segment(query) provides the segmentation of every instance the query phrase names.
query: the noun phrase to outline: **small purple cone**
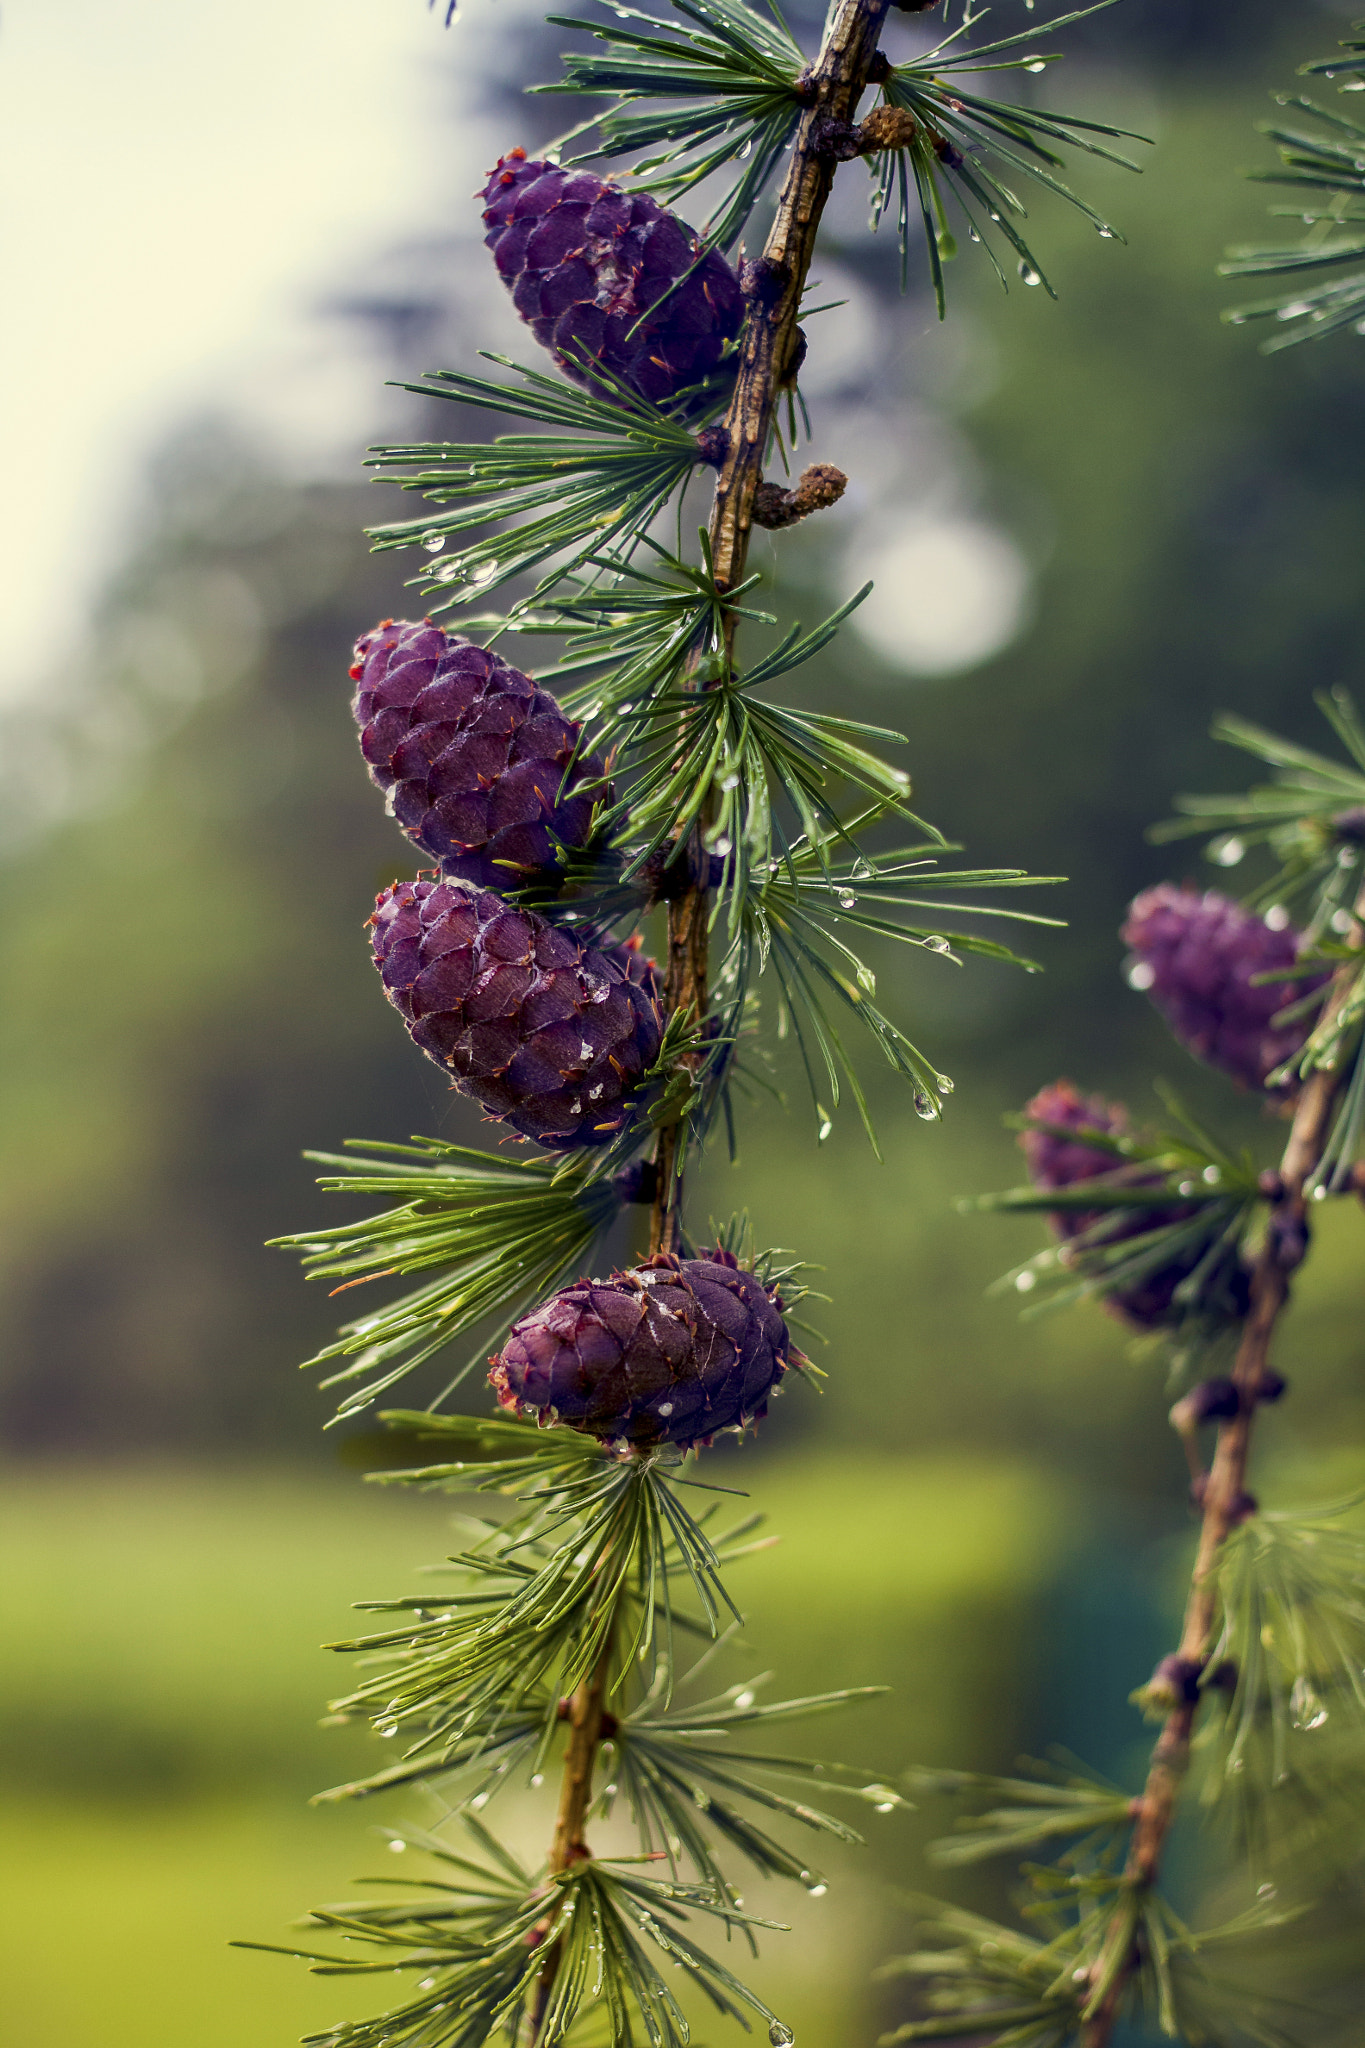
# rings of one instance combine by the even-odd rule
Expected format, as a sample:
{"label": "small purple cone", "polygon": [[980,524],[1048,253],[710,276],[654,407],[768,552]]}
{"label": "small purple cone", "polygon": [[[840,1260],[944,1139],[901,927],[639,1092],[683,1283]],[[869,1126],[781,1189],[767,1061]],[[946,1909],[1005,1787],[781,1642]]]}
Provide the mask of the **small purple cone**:
{"label": "small purple cone", "polygon": [[791,1344],[779,1295],[719,1247],[705,1258],[685,1259],[658,1253],[639,1267],[602,1281],[583,1280],[556,1294],[516,1323],[488,1375],[502,1406],[548,1423],[561,1422],[602,1439],[646,1448],[666,1443],[685,1448],[709,1442],[717,1431],[742,1427],[766,1414],[769,1394],[800,1355]]}
{"label": "small purple cone", "polygon": [[[1042,1190],[1060,1189],[1118,1171],[1124,1163],[1106,1150],[1045,1131],[1027,1130],[1020,1137],[1033,1185]],[[1174,1305],[1175,1291],[1202,1259],[1205,1248],[1201,1244],[1126,1287],[1107,1290],[1104,1304],[1134,1327],[1157,1330],[1181,1319]],[[1129,1128],[1126,1108],[1097,1096],[1085,1097],[1068,1081],[1062,1080],[1042,1088],[1026,1106],[1026,1116],[1070,1130],[1093,1130],[1117,1137]],[[1066,1243],[1108,1217],[1107,1243],[1120,1243],[1163,1225],[1184,1220],[1196,1213],[1191,1205],[1167,1202],[1149,1209],[1053,1211],[1048,1218],[1055,1235]],[[1122,1185],[1139,1185],[1129,1172]],[[1233,1280],[1235,1290],[1245,1283]]]}
{"label": "small purple cone", "polygon": [[389,796],[393,813],[411,841],[440,863],[445,875],[506,892],[557,871],[555,848],[582,849],[590,839],[595,802],[610,803],[612,792],[598,755],[575,756],[582,728],[566,717],[555,698],[498,656],[430,622],[386,621],[357,641],[351,675],[357,685],[353,707],[370,776]]}
{"label": "small purple cone", "polygon": [[493,893],[463,883],[423,879],[395,884],[379,896],[372,920],[374,958],[390,1002],[402,1013],[414,1042],[493,1115],[550,1150],[607,1144],[631,1120],[633,1092],[661,1048],[662,1020],[653,968],[633,946],[583,944],[529,909],[510,906]]}
{"label": "small purple cone", "polygon": [[727,347],[738,338],[745,313],[738,275],[716,250],[705,254],[697,234],[645,193],[630,193],[586,170],[570,171],[516,149],[500,159],[484,187],[486,240],[519,314],[570,377],[597,389],[584,363],[599,363],[616,379],[655,404],[666,406],[682,391],[698,385],[720,387]]}
{"label": "small purple cone", "polygon": [[1308,1019],[1275,1029],[1270,1021],[1285,1007],[1325,983],[1327,976],[1253,986],[1253,977],[1293,967],[1303,946],[1302,936],[1286,925],[1279,929],[1220,894],[1162,884],[1141,893],[1132,904],[1121,935],[1135,956],[1134,985],[1145,988],[1176,1037],[1193,1053],[1249,1089],[1262,1090],[1269,1074],[1301,1048],[1310,1028]]}

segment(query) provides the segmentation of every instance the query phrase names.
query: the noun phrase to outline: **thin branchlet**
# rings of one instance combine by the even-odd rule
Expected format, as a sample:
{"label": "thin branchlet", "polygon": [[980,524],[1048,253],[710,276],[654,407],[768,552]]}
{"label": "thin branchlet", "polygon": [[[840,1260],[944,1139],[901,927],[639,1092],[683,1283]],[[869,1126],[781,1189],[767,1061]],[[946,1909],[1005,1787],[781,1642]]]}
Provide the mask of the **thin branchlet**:
{"label": "thin branchlet", "polygon": [[[1200,1684],[1216,1644],[1219,1624],[1218,1563],[1229,1536],[1256,1507],[1247,1485],[1255,1413],[1263,1401],[1276,1399],[1284,1386],[1269,1361],[1278,1321],[1290,1298],[1290,1276],[1306,1238],[1308,1188],[1325,1154],[1344,1077],[1340,1070],[1317,1068],[1303,1084],[1277,1176],[1269,1224],[1252,1275],[1250,1304],[1230,1380],[1236,1397],[1220,1422],[1212,1467],[1197,1484],[1202,1497],[1201,1528],[1178,1648],[1169,1663],[1190,1678],[1162,1725],[1136,1809],[1124,1867],[1121,1895],[1090,1977],[1092,1996],[1083,2016],[1082,2048],[1107,2048],[1122,2012],[1129,1983],[1141,1961],[1131,1905],[1155,1886],[1190,1762],[1192,1740],[1201,1702]],[[1327,1021],[1348,1001],[1359,974],[1353,961],[1338,971],[1323,1011]],[[1355,905],[1357,920],[1365,916],[1364,890]]]}
{"label": "thin branchlet", "polygon": [[[725,444],[708,529],[715,581],[721,591],[734,590],[743,582],[756,501],[779,403],[799,368],[801,344],[798,315],[821,218],[838,164],[824,143],[830,122],[848,124],[872,75],[888,0],[841,0],[818,57],[802,78],[805,103],[772,227],[761,257],[744,268],[748,312],[735,386],[724,420]],[[709,891],[704,878],[669,907],[665,1002],[669,1014],[682,1010],[704,1025],[709,1007]],[[658,1144],[659,1189],[652,1216],[651,1250],[673,1250],[680,1239],[683,1182],[677,1125],[662,1131]],[[725,658],[732,657],[736,618],[728,609],[725,618]],[[699,838],[708,821],[704,815],[695,829]]]}

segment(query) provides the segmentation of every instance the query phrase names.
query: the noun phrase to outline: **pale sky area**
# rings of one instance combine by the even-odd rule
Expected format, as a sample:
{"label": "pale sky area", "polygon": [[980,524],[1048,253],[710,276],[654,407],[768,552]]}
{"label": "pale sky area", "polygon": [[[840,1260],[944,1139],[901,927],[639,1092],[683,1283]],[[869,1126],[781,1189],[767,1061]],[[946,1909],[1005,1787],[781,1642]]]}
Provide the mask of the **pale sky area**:
{"label": "pale sky area", "polygon": [[[468,0],[454,28],[415,0],[3,0],[0,26],[0,259],[7,288],[0,326],[0,562],[0,704],[56,689],[79,650],[91,602],[136,535],[146,460],[180,421],[211,408],[245,418],[298,470],[352,473],[376,423],[385,368],[317,312],[328,299],[363,292],[394,244],[436,234],[479,234],[472,193],[498,150],[521,138],[493,132],[478,112],[479,44],[504,33],[538,0]],[[1004,536],[965,520],[933,535],[920,514],[879,561],[881,586],[857,628],[893,667],[940,675],[976,664],[1010,639],[1026,615],[1026,571]],[[852,303],[823,322],[808,382],[828,429],[842,426],[826,384],[847,378],[876,337],[866,291],[841,278]],[[927,480],[925,436],[936,431],[922,414],[902,422],[917,444],[913,463],[899,447],[892,477],[865,458],[845,509],[851,522],[870,514],[869,492],[906,510],[907,479]],[[517,347],[516,317],[491,280],[478,325],[486,345]],[[963,461],[946,453],[936,467],[950,477]],[[924,645],[905,638],[912,606]]]}
{"label": "pale sky area", "polygon": [[[452,72],[472,30],[468,19],[449,31],[417,0],[4,0],[0,35],[0,254],[6,286],[0,340],[4,465],[0,486],[0,700],[43,685],[60,646],[77,643],[84,607],[127,543],[142,461],[177,420],[218,400],[232,410],[267,409],[271,434],[299,437],[304,461],[320,459],[319,434],[355,435],[362,397],[308,374],[316,301],[347,286],[363,289],[365,261],[402,236],[445,229],[468,210],[485,138],[453,120]],[[486,15],[494,0],[471,0]]]}

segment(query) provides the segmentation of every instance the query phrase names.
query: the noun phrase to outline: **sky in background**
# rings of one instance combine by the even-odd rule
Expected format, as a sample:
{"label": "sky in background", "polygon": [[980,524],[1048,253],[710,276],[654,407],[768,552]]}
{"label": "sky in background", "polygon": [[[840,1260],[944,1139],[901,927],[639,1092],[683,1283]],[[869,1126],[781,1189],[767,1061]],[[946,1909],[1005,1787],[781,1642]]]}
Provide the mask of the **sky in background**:
{"label": "sky in background", "polygon": [[417,0],[60,0],[6,0],[0,25],[0,252],[6,285],[0,344],[3,433],[0,701],[44,685],[78,638],[85,605],[126,544],[144,458],[177,419],[206,406],[264,414],[273,439],[314,467],[355,432],[366,395],[328,363],[313,309],[397,237],[441,230],[466,204],[484,139],[451,119],[460,50],[480,31],[463,21],[450,31]]}
{"label": "sky in background", "polygon": [[[146,459],[177,424],[202,411],[222,411],[259,428],[274,461],[306,473],[356,474],[357,449],[379,427],[388,362],[366,352],[366,338],[322,310],[381,276],[396,244],[478,231],[471,195],[507,137],[490,128],[479,109],[480,44],[509,32],[535,0],[471,0],[454,28],[413,0],[74,0],[5,0],[0,27],[0,258],[7,287],[0,329],[0,561],[0,705],[55,690],[79,656],[90,604],[137,529]],[[1027,572],[1013,543],[953,501],[963,453],[928,461],[938,428],[910,407],[880,497],[930,489],[905,531],[881,538],[878,591],[856,628],[892,668],[942,675],[990,658],[1028,616]],[[845,311],[825,316],[818,357],[847,381],[877,340],[867,292],[841,276]],[[841,523],[860,543],[879,461],[865,449]],[[814,366],[806,381],[829,429],[856,438],[857,423]],[[515,347],[518,329],[509,305],[496,291],[479,311],[484,342]]]}

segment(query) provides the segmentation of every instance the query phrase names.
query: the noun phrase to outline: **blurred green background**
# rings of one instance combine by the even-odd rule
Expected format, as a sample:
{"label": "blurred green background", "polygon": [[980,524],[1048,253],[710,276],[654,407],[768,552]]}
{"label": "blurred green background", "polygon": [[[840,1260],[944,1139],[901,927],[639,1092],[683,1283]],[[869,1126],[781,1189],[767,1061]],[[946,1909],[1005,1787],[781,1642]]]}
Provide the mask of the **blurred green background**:
{"label": "blurred green background", "polygon": [[[862,235],[859,204],[835,213],[829,255],[861,314],[862,353],[815,411],[818,455],[888,436],[879,483],[828,523],[761,542],[754,557],[784,618],[842,599],[904,503],[935,509],[919,466],[933,457],[955,503],[1006,537],[1029,576],[1031,620],[993,660],[934,676],[911,671],[850,633],[795,689],[906,732],[918,805],[972,857],[1071,877],[1044,907],[1070,922],[1038,943],[1044,976],[880,959],[880,997],[957,1085],[945,1122],[926,1127],[865,1061],[885,1163],[845,1112],[822,1148],[793,1073],[787,1106],[750,1112],[738,1170],[710,1162],[698,1209],[749,1208],[758,1234],[823,1266],[826,1392],[782,1403],[756,1449],[716,1454],[784,1539],[743,1574],[750,1663],[791,1691],[882,1680],[895,1694],[821,1739],[884,1778],[917,1761],[995,1768],[1058,1741],[1103,1770],[1132,1772],[1145,1736],[1125,1697],[1167,1645],[1189,1533],[1181,1455],[1164,1421],[1164,1366],[1096,1310],[1025,1323],[986,1284],[1039,1241],[1031,1224],[961,1217],[953,1200],[1021,1177],[1003,1114],[1060,1072],[1154,1113],[1157,1074],[1269,1162],[1281,1133],[1181,1054],[1121,976],[1117,923],[1138,886],[1207,869],[1144,843],[1177,788],[1236,787],[1244,769],[1206,738],[1224,706],[1318,744],[1313,689],[1358,680],[1365,627],[1362,360],[1354,340],[1269,361],[1216,315],[1229,296],[1211,274],[1225,243],[1259,233],[1263,195],[1237,181],[1269,94],[1341,30],[1332,8],[1304,8],[1287,41],[1281,8],[1146,1],[1086,23],[1048,96],[1157,135],[1141,179],[1072,163],[1075,179],[1125,230],[1123,248],[1051,205],[1034,222],[1062,296],[997,288],[966,252],[943,335],[921,295],[896,303],[892,252]],[[359,930],[376,888],[414,865],[360,769],[347,708],[349,645],[378,615],[412,610],[402,557],[370,557],[360,533],[385,493],[289,470],[226,410],[186,418],[150,472],[147,515],[93,620],[78,682],[4,714],[5,777],[15,799],[0,904],[0,1422],[5,1450],[0,1601],[0,1878],[8,2026],[29,2047],[282,2044],[356,2006],[357,1994],[224,1945],[230,1935],[266,1940],[378,1861],[377,1810],[309,1809],[307,1795],[361,1766],[362,1738],[315,1725],[343,1677],[314,1646],[348,1630],[348,1602],[398,1591],[450,1547],[449,1504],[361,1485],[371,1445],[319,1432],[327,1400],[296,1365],[326,1338],[333,1310],[264,1239],[336,1215],[299,1155],[345,1137],[478,1132],[379,999]],[[898,2009],[868,1975],[905,1929],[898,1895],[942,1884],[922,1854],[943,1813],[872,1819],[870,1851],[829,1861],[830,1895],[796,1904],[797,1938],[771,1938],[760,1980],[808,2048],[853,2048]],[[1260,1490],[1272,1501],[1341,1490],[1362,1425],[1359,1215],[1328,1215],[1283,1344],[1293,1395],[1266,1424]],[[345,279],[398,373],[472,359],[487,289],[468,246],[419,252],[419,292]],[[528,144],[551,132],[513,86],[548,71],[556,41],[522,17],[477,45],[483,115]],[[453,431],[411,400],[403,431]],[[516,1811],[512,1831],[532,1844],[546,1816]],[[954,1890],[999,1906],[990,1878]],[[454,63],[432,20],[432,65]]]}

